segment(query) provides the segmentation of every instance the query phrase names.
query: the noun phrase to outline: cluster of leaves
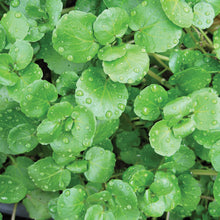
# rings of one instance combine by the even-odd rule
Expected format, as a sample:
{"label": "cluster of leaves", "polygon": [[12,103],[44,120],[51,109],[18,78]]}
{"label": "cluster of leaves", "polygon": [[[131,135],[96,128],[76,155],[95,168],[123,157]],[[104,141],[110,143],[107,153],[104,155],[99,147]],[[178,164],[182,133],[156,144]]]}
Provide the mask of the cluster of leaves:
{"label": "cluster of leaves", "polygon": [[93,0],[77,0],[75,6],[68,9],[68,1],[54,0],[16,0],[6,1],[0,0],[0,74],[0,203],[17,203],[22,201],[32,218],[37,219],[95,219],[121,219],[136,220],[164,216],[168,219],[182,219],[190,215],[193,219],[211,219],[220,217],[220,149],[220,31],[219,26],[220,0]]}

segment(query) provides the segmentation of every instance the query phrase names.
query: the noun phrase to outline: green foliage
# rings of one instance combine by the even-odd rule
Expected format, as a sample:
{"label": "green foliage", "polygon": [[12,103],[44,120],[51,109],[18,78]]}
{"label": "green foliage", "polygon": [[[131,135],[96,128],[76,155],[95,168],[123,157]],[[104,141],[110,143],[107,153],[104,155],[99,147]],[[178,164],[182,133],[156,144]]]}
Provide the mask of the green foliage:
{"label": "green foliage", "polygon": [[0,203],[23,203],[32,219],[79,220],[101,219],[106,220],[133,220],[153,218],[176,220],[185,218],[209,220],[219,218],[220,200],[220,97],[220,37],[219,24],[220,0],[75,0],[0,0]]}

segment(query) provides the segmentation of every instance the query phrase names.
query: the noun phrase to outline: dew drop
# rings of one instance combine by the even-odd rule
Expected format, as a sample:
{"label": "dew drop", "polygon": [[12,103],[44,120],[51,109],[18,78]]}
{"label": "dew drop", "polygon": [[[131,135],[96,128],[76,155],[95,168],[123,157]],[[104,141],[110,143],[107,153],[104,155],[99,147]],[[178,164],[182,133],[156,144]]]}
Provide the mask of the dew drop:
{"label": "dew drop", "polygon": [[26,99],[30,101],[31,99],[32,101],[33,96],[29,94],[29,95],[26,96]]}
{"label": "dew drop", "polygon": [[131,16],[135,16],[136,15],[136,11],[135,10],[131,12]]}
{"label": "dew drop", "polygon": [[107,111],[105,115],[107,118],[111,118],[112,114],[112,112],[111,111]]}
{"label": "dew drop", "polygon": [[93,79],[92,77],[91,77],[89,77],[89,81],[91,81],[92,83]]}
{"label": "dew drop", "polygon": [[42,172],[40,172],[40,176],[44,176],[44,173]]}
{"label": "dew drop", "polygon": [[150,111],[149,110],[147,107],[144,107],[142,110],[142,114],[146,116],[148,115]]}
{"label": "dew drop", "polygon": [[64,48],[63,47],[59,47],[58,50],[59,54],[60,53],[64,52]]}
{"label": "dew drop", "polygon": [[64,186],[65,186],[63,182],[61,182],[63,181],[59,182],[59,186],[60,188],[64,188]]}
{"label": "dew drop", "polygon": [[91,104],[92,103],[92,99],[90,98],[86,98],[86,102],[87,104]]}
{"label": "dew drop", "polygon": [[160,97],[157,99],[158,103],[160,103],[164,100],[162,99],[164,98]]}
{"label": "dew drop", "polygon": [[133,81],[132,79],[128,79],[128,81],[126,81],[130,84],[134,82]]}
{"label": "dew drop", "polygon": [[170,138],[167,138],[166,141],[168,144],[170,142]]}
{"label": "dew drop", "polygon": [[20,2],[19,0],[14,0],[11,2],[11,6],[15,8],[19,6]]}
{"label": "dew drop", "polygon": [[70,196],[70,191],[68,190],[65,191],[65,196]]}
{"label": "dew drop", "polygon": [[87,139],[83,140],[83,145],[87,147],[89,147],[91,144],[91,142],[86,138]]}
{"label": "dew drop", "polygon": [[1,197],[1,200],[7,200],[9,198],[5,197]]}
{"label": "dew drop", "polygon": [[132,208],[131,205],[127,205],[127,209],[131,209]]}
{"label": "dew drop", "polygon": [[215,99],[213,99],[212,102],[213,104],[217,104],[217,100]]}
{"label": "dew drop", "polygon": [[206,12],[205,13],[206,16],[210,15],[210,12],[208,11]]}
{"label": "dew drop", "polygon": [[77,96],[83,96],[84,95],[83,91],[79,90],[77,90],[76,93]]}
{"label": "dew drop", "polygon": [[189,11],[189,9],[185,7],[184,10],[187,14]]}
{"label": "dew drop", "polygon": [[121,81],[125,80],[124,79],[124,77],[120,76],[119,79]]}
{"label": "dew drop", "polygon": [[68,144],[69,142],[68,138],[64,137],[63,139],[63,143]]}
{"label": "dew drop", "polygon": [[218,43],[215,43],[214,46],[215,49],[218,49],[220,46]]}
{"label": "dew drop", "polygon": [[152,92],[156,92],[157,91],[157,87],[158,86],[155,85],[151,86],[151,88]]}
{"label": "dew drop", "polygon": [[208,24],[210,24],[212,21],[209,19],[207,19],[206,22]]}
{"label": "dew drop", "polygon": [[73,56],[72,55],[68,55],[67,60],[69,61],[73,61]]}
{"label": "dew drop", "polygon": [[89,56],[87,57],[87,61],[89,61],[93,58],[90,56]]}
{"label": "dew drop", "polygon": [[125,105],[121,103],[119,103],[118,106],[119,109],[123,111],[125,109]]}
{"label": "dew drop", "polygon": [[12,184],[12,181],[10,180],[9,179],[8,184]]}
{"label": "dew drop", "polygon": [[48,89],[50,84],[46,82],[44,84],[44,88],[47,89]]}
{"label": "dew drop", "polygon": [[21,13],[17,12],[16,14],[15,12],[15,17],[18,18],[22,17],[21,16]]}
{"label": "dew drop", "polygon": [[177,44],[178,42],[177,38],[176,40],[175,38],[173,41],[174,44]]}
{"label": "dew drop", "polygon": [[142,50],[141,48],[141,52],[145,53],[146,51],[147,50],[143,48]]}
{"label": "dew drop", "polygon": [[137,67],[136,69],[135,67],[134,72],[139,73],[139,69]]}
{"label": "dew drop", "polygon": [[212,125],[216,125],[217,123],[216,119],[215,121],[214,119],[212,122]]}
{"label": "dew drop", "polygon": [[29,144],[28,142],[25,146],[26,148],[30,148],[31,146],[30,142]]}

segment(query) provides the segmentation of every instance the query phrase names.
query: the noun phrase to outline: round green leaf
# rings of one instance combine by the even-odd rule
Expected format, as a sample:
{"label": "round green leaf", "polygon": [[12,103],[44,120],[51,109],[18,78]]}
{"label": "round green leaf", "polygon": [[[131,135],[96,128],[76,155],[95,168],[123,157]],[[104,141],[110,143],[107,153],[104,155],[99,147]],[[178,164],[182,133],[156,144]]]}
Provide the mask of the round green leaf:
{"label": "round green leaf", "polygon": [[191,97],[193,101],[195,107],[194,108],[194,113],[193,118],[196,123],[196,125],[197,129],[201,130],[216,129],[220,128],[220,100],[218,96],[214,90],[210,88],[203,88],[205,89],[198,90],[191,94]]}
{"label": "round green leaf", "polygon": [[175,152],[179,150],[182,139],[178,137],[175,137],[173,133],[172,132],[171,128],[167,125],[167,121],[165,119],[154,124],[149,133],[150,137],[150,143],[151,145],[154,149],[157,154],[164,156],[170,156],[174,154]]}
{"label": "round green leaf", "polygon": [[47,112],[50,106],[50,102],[52,102],[56,101],[57,97],[57,93],[56,89],[54,85],[46,81],[42,80],[37,80],[35,81],[29,85],[27,87],[22,96],[20,106],[21,104],[21,110],[29,117],[40,117],[44,116]]}
{"label": "round green leaf", "polygon": [[200,200],[201,193],[201,189],[199,183],[189,174],[183,174],[178,177],[179,186],[181,191],[181,203],[180,203],[187,211],[191,211],[195,210]]}
{"label": "round green leaf", "polygon": [[216,142],[209,152],[209,156],[211,160],[211,162],[213,166],[216,171],[220,172],[220,138],[219,141]]}
{"label": "round green leaf", "polygon": [[186,171],[192,167],[195,163],[195,155],[193,151],[187,147],[183,145],[181,145],[180,149],[174,154],[170,157],[166,157],[165,160],[165,162],[174,162],[173,165],[173,169],[175,169],[177,173],[178,172],[182,172]]}
{"label": "round green leaf", "polygon": [[79,11],[71,11],[68,15],[64,15],[59,21],[53,33],[53,37],[52,38],[54,47],[57,52],[66,58],[70,61],[77,63],[84,63],[92,59],[96,54],[98,52],[99,46],[95,41],[93,34],[93,30],[92,25],[96,18],[93,14]]}
{"label": "round green leaf", "polygon": [[122,208],[130,208],[128,209],[136,208],[137,206],[137,198],[132,188],[129,184],[118,179],[112,179],[107,185],[107,191],[109,191],[115,198],[117,204],[122,206]]}
{"label": "round green leaf", "polygon": [[35,135],[35,131],[36,131],[35,127],[30,124],[26,124],[21,124],[11,129],[8,135],[8,139],[9,147],[13,153],[14,154],[19,154],[31,151],[33,149],[37,146],[38,142],[37,138]]}
{"label": "round green leaf", "polygon": [[88,162],[84,160],[77,160],[73,162],[66,167],[67,169],[74,173],[82,173],[87,171],[88,167]]}
{"label": "round green leaf", "polygon": [[178,124],[174,125],[172,129],[175,136],[178,137],[184,138],[185,137],[191,134],[195,129],[195,124],[194,120],[190,118],[185,118],[187,119],[182,119]]}
{"label": "round green leaf", "polygon": [[60,95],[64,96],[70,93],[73,93],[75,88],[76,88],[76,81],[78,80],[78,76],[75,72],[69,71],[70,72],[65,72],[59,76],[57,80],[56,81],[56,86],[57,90]]}
{"label": "round green leaf", "polygon": [[205,131],[197,130],[193,133],[193,137],[196,141],[198,144],[203,145],[203,147],[210,149],[211,149],[218,140],[220,140],[220,131],[219,129],[217,130],[209,130]]}
{"label": "round green leaf", "polygon": [[126,54],[120,58],[117,59],[112,61],[104,61],[103,64],[104,72],[109,75],[109,76],[113,81],[123,83],[128,83],[130,84],[135,83],[143,79],[143,78],[147,73],[149,69],[149,58],[147,54],[145,49],[143,47],[136,45],[127,44],[126,47]]}
{"label": "round green leaf", "polygon": [[31,61],[33,56],[33,47],[32,49],[31,44],[25,41],[19,40],[17,40],[12,46],[10,49],[9,54],[12,58],[14,62],[14,66],[16,70],[20,70],[23,69],[28,66],[28,65]]}
{"label": "round green leaf", "polygon": [[220,217],[220,204],[218,202],[214,201],[212,202],[210,202],[208,207],[208,211],[211,216],[215,218]]}
{"label": "round green leaf", "polygon": [[88,170],[84,173],[87,179],[88,180],[92,182],[104,183],[105,182],[110,178],[114,171],[115,161],[115,157],[114,153],[99,147],[93,147],[87,151],[85,158],[88,162]]}
{"label": "round green leaf", "polygon": [[204,29],[210,27],[212,25],[214,17],[215,17],[215,13],[213,8],[211,4],[203,2],[200,2],[196,4],[193,9],[194,11],[193,25],[194,25],[199,28]]}
{"label": "round green leaf", "polygon": [[150,189],[156,196],[166,195],[170,193],[173,189],[174,185],[178,186],[178,182],[176,176],[173,174],[168,172],[158,171],[157,171],[155,175],[154,182],[151,184]]}
{"label": "round green leaf", "polygon": [[99,50],[98,54],[98,58],[101,60],[106,61],[112,61],[117,59],[120,58],[126,54],[126,44],[122,44],[117,46],[107,45]]}
{"label": "round green leaf", "polygon": [[89,208],[88,208],[84,219],[87,220],[101,219],[104,220],[115,220],[115,218],[112,212],[110,211],[104,211],[102,206],[100,205],[94,205]]}
{"label": "round green leaf", "polygon": [[24,70],[19,71],[19,74],[20,76],[18,80],[14,86],[11,86],[7,88],[9,94],[11,98],[13,98],[16,102],[20,102],[21,100],[22,95],[28,85],[32,83],[36,80],[38,80],[42,78],[43,74],[41,69],[37,64],[33,63],[29,64]]}
{"label": "round green leaf", "polygon": [[143,192],[147,186],[149,186],[153,181],[153,173],[149,171],[147,171],[143,165],[133,165],[135,166],[130,166],[123,174],[123,181],[128,182],[135,192]]}
{"label": "round green leaf", "polygon": [[74,188],[69,189],[65,189],[59,197],[57,203],[57,211],[60,217],[61,215],[62,217],[62,219],[69,219],[73,220],[82,219],[84,215],[85,211],[85,208],[84,201],[86,198],[86,193],[83,189],[74,187]]}
{"label": "round green leaf", "polygon": [[219,29],[215,31],[214,34],[213,39],[214,47],[216,54],[216,55],[220,60],[220,29]]}
{"label": "round green leaf", "polygon": [[189,27],[192,25],[193,19],[193,14],[192,9],[186,2],[179,0],[160,0],[162,7],[165,13],[170,20],[175,24],[181,27]]}
{"label": "round green leaf", "polygon": [[0,84],[3,85],[7,86],[11,86],[15,85],[19,78],[18,77],[16,73],[12,72],[13,68],[13,61],[10,55],[6,54],[0,54]]}
{"label": "round green leaf", "polygon": [[20,12],[12,11],[10,11],[6,14],[5,14],[1,20],[1,23],[5,30],[7,35],[7,39],[11,42],[13,42],[17,39],[21,39],[20,40],[24,39],[27,34],[29,29],[29,25],[27,20],[25,16]]}
{"label": "round green leaf", "polygon": [[6,44],[6,35],[4,30],[2,26],[0,24],[0,50],[1,52],[4,48]]}
{"label": "round green leaf", "polygon": [[128,93],[126,87],[122,84],[113,82],[107,78],[101,70],[94,68],[90,68],[85,70],[82,75],[79,79],[77,83],[76,96],[76,101],[77,103],[85,106],[92,111],[95,116],[100,120],[108,120],[115,119],[119,118],[122,113],[125,109],[126,101],[127,103]]}
{"label": "round green leaf", "polygon": [[136,31],[134,39],[136,44],[140,45],[145,46],[147,52],[163,52],[167,50],[172,48],[177,45],[181,36],[181,28],[172,23],[167,17],[164,12],[161,5],[159,0],[147,0],[138,5],[131,13],[130,21],[129,26],[133,31]]}
{"label": "round green leaf", "polygon": [[169,80],[171,84],[177,85],[178,88],[185,94],[189,94],[195,91],[203,88],[207,86],[211,81],[211,74],[202,68],[200,67],[193,67],[188,69],[187,69],[177,73],[170,78]]}
{"label": "round green leaf", "polygon": [[168,97],[167,93],[163,87],[159,85],[153,84],[151,84],[151,85],[142,90],[138,96],[136,98],[134,104],[134,112],[140,117],[145,120],[155,121],[160,115],[161,113],[161,108],[166,104]]}
{"label": "round green leaf", "polygon": [[36,162],[28,168],[28,172],[30,177],[36,186],[43,190],[44,191],[55,191],[62,190],[66,188],[70,182],[71,177],[70,172],[71,171],[65,170],[64,170],[62,166],[57,165],[52,158],[53,157],[48,157],[41,159]]}
{"label": "round green leaf", "polygon": [[15,180],[13,177],[5,175],[0,175],[0,202],[3,203],[17,203],[24,198],[27,192],[26,186],[25,188],[23,185],[23,184]]}
{"label": "round green leaf", "polygon": [[123,36],[127,30],[128,26],[128,22],[129,18],[127,13],[124,9],[118,8],[111,8],[104,10],[97,18],[93,25],[94,30],[94,34],[96,38],[100,43],[104,45],[110,43],[111,43],[116,39],[114,38],[119,38]]}

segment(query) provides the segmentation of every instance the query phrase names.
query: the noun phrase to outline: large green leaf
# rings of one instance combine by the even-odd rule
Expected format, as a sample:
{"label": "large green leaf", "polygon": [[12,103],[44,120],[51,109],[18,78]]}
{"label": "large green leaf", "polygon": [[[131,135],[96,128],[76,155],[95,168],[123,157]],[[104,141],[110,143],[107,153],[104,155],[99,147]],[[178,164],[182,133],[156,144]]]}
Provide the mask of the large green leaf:
{"label": "large green leaf", "polygon": [[152,84],[151,85],[142,90],[138,96],[136,98],[134,104],[134,112],[140,117],[145,120],[155,121],[160,115],[161,113],[161,108],[166,104],[168,97],[166,90],[161,86],[160,85]]}
{"label": "large green leaf", "polygon": [[22,96],[20,106],[21,104],[21,110],[29,117],[40,117],[44,116],[47,112],[50,106],[50,102],[52,102],[56,101],[57,97],[57,91],[54,85],[46,81],[42,80],[37,80],[32,83],[28,85]]}
{"label": "large green leaf", "polygon": [[157,154],[164,156],[170,156],[174,154],[175,152],[179,150],[182,139],[178,137],[175,137],[171,129],[167,124],[168,123],[165,119],[154,124],[149,133],[150,137],[150,141],[151,145],[154,149]]}
{"label": "large green leaf", "polygon": [[164,12],[161,5],[159,0],[148,0],[144,1],[139,5],[131,12],[131,16],[129,26],[133,31],[136,31],[134,39],[136,44],[140,45],[145,46],[147,52],[163,52],[167,50],[172,48],[177,45],[181,36],[181,28],[172,23],[167,17]]}
{"label": "large green leaf", "polygon": [[52,158],[53,157],[46,157],[44,158],[39,160],[29,167],[28,170],[29,175],[35,185],[44,191],[56,191],[65,189],[68,185],[70,181],[71,178],[70,171],[63,169],[63,167],[56,164]]}
{"label": "large green leaf", "polygon": [[104,72],[109,75],[110,78],[114,81],[122,83],[128,83],[130,84],[138,82],[143,79],[143,78],[147,73],[149,69],[149,58],[144,48],[140,46],[127,44],[126,47],[126,54],[120,58],[117,59],[112,61],[104,61],[103,64]]}
{"label": "large green leaf", "polygon": [[70,219],[72,220],[83,219],[83,217],[85,213],[85,206],[84,202],[86,198],[86,192],[82,189],[79,187],[72,187],[74,188],[66,189],[65,189],[59,197],[57,203],[57,210],[60,217],[61,215],[63,219]]}
{"label": "large green leaf", "polygon": [[20,39],[20,40],[24,39],[27,34],[29,29],[29,25],[26,17],[20,12],[13,11],[9,11],[1,20],[1,23],[5,30],[7,34],[7,38],[10,42],[14,42],[16,39]]}
{"label": "large green leaf", "polygon": [[211,149],[209,153],[209,156],[211,160],[211,162],[213,166],[216,171],[220,172],[220,138],[214,145]]}
{"label": "large green leaf", "polygon": [[84,173],[87,179],[88,180],[92,182],[104,183],[105,182],[110,178],[114,171],[115,161],[115,156],[112,152],[99,147],[93,147],[87,151],[86,154],[85,158],[88,162],[88,170]]}
{"label": "large green leaf", "polygon": [[13,98],[16,102],[20,102],[21,100],[22,95],[28,85],[32,83],[36,80],[38,80],[42,78],[43,74],[41,69],[37,64],[33,63],[31,63],[23,70],[19,71],[19,76],[20,76],[15,85],[8,87],[8,92],[11,98]]}
{"label": "large green leaf", "polygon": [[116,39],[114,38],[119,38],[123,36],[125,33],[128,27],[128,23],[129,19],[127,12],[123,9],[119,8],[110,8],[105,10],[97,17],[97,18],[93,25],[94,30],[94,34],[97,40],[103,45],[110,43],[111,43]]}
{"label": "large green leaf", "polygon": [[220,30],[219,29],[214,32],[214,36],[213,41],[216,54],[216,55],[220,60]]}
{"label": "large green leaf", "polygon": [[77,63],[84,63],[92,59],[96,54],[98,52],[99,46],[95,41],[93,34],[93,30],[92,25],[96,18],[93,14],[79,11],[71,11],[68,15],[64,15],[59,21],[53,33],[53,45],[56,51],[66,58],[70,61]]}
{"label": "large green leaf", "polygon": [[9,132],[7,142],[8,140],[9,147],[13,154],[19,154],[31,151],[32,150],[38,145],[38,141],[36,135],[35,136],[36,128],[36,127],[30,124],[26,123],[24,124],[20,124],[10,130]]}
{"label": "large green leaf", "polygon": [[214,17],[215,17],[215,13],[213,8],[211,4],[203,2],[200,2],[196,4],[193,9],[194,11],[193,25],[197,26],[196,27],[204,29],[210,27],[212,25]]}
{"label": "large green leaf", "polygon": [[165,13],[170,20],[175,24],[181,27],[189,27],[192,25],[193,19],[193,14],[192,9],[186,2],[179,0],[160,0],[162,7]]}
{"label": "large green leaf", "polygon": [[0,54],[0,84],[3,85],[7,86],[11,86],[15,85],[19,78],[18,78],[17,74],[13,72],[13,61],[10,55],[6,54]]}
{"label": "large green leaf", "polygon": [[122,113],[125,109],[126,101],[127,103],[128,93],[126,87],[122,84],[113,82],[109,79],[107,79],[103,72],[99,69],[94,68],[90,68],[85,70],[82,75],[79,79],[77,83],[76,96],[76,102],[87,107],[87,108],[91,110],[96,117],[101,120],[108,120],[115,119],[119,118]]}
{"label": "large green leaf", "polygon": [[3,203],[16,203],[23,199],[25,196],[27,192],[27,190],[25,186],[23,186],[23,184],[19,182],[13,177],[5,175],[0,175],[0,202]]}
{"label": "large green leaf", "polygon": [[33,47],[32,49],[31,44],[25,41],[21,40],[17,40],[12,46],[10,49],[9,54],[12,58],[14,62],[14,66],[16,70],[20,70],[23,69],[28,66],[28,65],[31,61],[33,56]]}
{"label": "large green leaf", "polygon": [[191,94],[191,97],[193,101],[195,107],[194,108],[194,113],[193,118],[196,123],[196,127],[200,130],[216,129],[220,129],[220,100],[218,96],[214,90],[210,88],[203,88],[205,89],[198,90]]}

